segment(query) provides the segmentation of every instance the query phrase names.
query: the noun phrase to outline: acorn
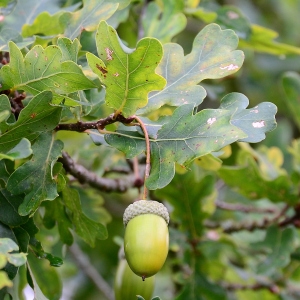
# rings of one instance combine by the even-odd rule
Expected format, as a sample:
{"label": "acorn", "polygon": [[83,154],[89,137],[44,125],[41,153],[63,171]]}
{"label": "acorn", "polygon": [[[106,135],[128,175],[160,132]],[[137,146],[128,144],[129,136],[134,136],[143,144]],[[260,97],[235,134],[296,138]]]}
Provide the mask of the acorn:
{"label": "acorn", "polygon": [[121,259],[118,265],[114,284],[115,300],[131,300],[136,299],[137,294],[141,296],[146,300],[150,300],[153,293],[155,282],[155,276],[150,277],[146,281],[142,281],[141,278],[134,273],[133,272],[128,265],[126,259]]}
{"label": "acorn", "polygon": [[169,215],[166,207],[162,204],[156,201],[148,200],[139,200],[128,206],[125,211],[123,217],[123,221],[126,228],[125,231],[124,248],[126,259],[132,271],[143,279],[150,277],[157,273],[163,266],[168,253],[169,243],[169,235],[168,231]]}

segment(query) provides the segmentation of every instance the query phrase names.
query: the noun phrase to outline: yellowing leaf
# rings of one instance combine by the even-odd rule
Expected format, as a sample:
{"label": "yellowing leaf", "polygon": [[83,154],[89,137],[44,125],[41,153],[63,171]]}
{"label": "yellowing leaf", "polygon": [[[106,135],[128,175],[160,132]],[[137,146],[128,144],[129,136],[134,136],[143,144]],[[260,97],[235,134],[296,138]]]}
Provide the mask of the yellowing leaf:
{"label": "yellowing leaf", "polygon": [[99,58],[89,52],[87,55],[88,63],[91,68],[99,77],[101,81],[106,87],[106,101],[107,105],[115,109],[117,113],[121,113],[126,117],[134,114],[138,108],[144,107],[147,103],[147,97],[148,93],[154,90],[161,90],[165,85],[165,79],[154,72],[161,59],[163,54],[162,45],[158,40],[151,38],[145,38],[139,41],[135,50],[126,48],[120,41],[116,32],[111,26],[108,26],[106,22],[101,21],[96,36],[96,41]]}

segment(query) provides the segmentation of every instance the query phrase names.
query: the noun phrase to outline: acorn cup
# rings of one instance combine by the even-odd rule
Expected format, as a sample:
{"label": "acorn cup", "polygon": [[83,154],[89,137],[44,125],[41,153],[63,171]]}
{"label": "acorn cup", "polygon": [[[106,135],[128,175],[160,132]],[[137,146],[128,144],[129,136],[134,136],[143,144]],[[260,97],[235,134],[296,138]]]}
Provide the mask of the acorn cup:
{"label": "acorn cup", "polygon": [[165,206],[157,201],[147,200],[139,200],[128,206],[125,211],[123,217],[123,222],[126,227],[125,232],[124,245],[124,249],[127,262],[133,272],[144,279],[154,275],[161,269],[167,257],[169,245],[169,234],[168,230],[169,216],[168,212]]}

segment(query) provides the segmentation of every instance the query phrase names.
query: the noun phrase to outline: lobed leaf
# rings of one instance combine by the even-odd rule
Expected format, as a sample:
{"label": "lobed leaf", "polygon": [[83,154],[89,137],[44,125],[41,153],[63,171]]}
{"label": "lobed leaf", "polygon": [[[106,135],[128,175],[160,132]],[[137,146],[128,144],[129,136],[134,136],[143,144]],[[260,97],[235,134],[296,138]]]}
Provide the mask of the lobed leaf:
{"label": "lobed leaf", "polygon": [[59,233],[61,241],[67,245],[71,245],[73,242],[73,236],[70,230],[72,227],[72,223],[69,218],[66,212],[65,207],[62,203],[60,198],[58,198],[54,201],[49,201],[45,202],[44,207],[45,205],[46,211],[43,219],[43,223],[47,229],[51,229],[57,223]]}
{"label": "lobed leaf", "polygon": [[[151,145],[151,172],[146,184],[149,189],[156,189],[164,187],[171,181],[174,176],[175,170],[175,162],[186,166],[196,158],[220,149],[236,141],[242,141],[257,142],[264,138],[265,132],[274,129],[276,125],[274,117],[276,110],[276,106],[270,103],[262,103],[261,107],[257,107],[253,109],[245,109],[250,101],[243,95],[236,93],[232,93],[223,98],[219,109],[205,109],[196,114],[193,114],[194,104],[186,104],[179,107],[175,110],[173,114],[162,126],[159,130],[155,139],[150,139]],[[106,142],[124,152],[127,157],[133,157],[145,151],[145,142],[143,137],[139,133],[135,132],[124,131],[113,134],[104,135]]]}
{"label": "lobed leaf", "polygon": [[[52,93],[47,91],[39,94],[33,98],[25,108],[21,110],[18,120],[14,123],[6,123],[4,122],[0,123],[0,149],[1,153],[6,153],[20,143],[20,141],[24,138],[32,141],[43,132],[53,130],[60,121],[62,107],[56,107],[49,104],[52,99]],[[10,105],[9,98],[5,95],[0,95],[0,113],[2,109],[6,110]]]}
{"label": "lobed leaf", "polygon": [[294,250],[293,246],[295,238],[295,230],[292,228],[281,229],[274,225],[273,225],[267,229],[266,235],[263,241],[258,242],[251,245],[253,247],[257,250],[260,249],[266,251],[267,255],[260,260],[257,265],[257,274],[263,274],[269,276],[276,275],[279,269],[287,266],[290,262],[291,258],[291,254]]}
{"label": "lobed leaf", "polygon": [[[57,104],[61,103],[65,97],[59,96],[61,94],[66,94],[95,87],[94,83],[87,79],[78,65],[72,61],[63,61],[62,53],[59,47],[54,45],[49,46],[44,49],[39,45],[34,46],[26,55],[25,59],[18,47],[12,42],[9,43],[10,53],[10,63],[2,67],[0,71],[0,78],[3,90],[12,88],[25,91],[30,93],[36,95],[43,91],[50,91],[60,100]],[[74,105],[77,103],[73,100],[66,99],[64,104]]]}
{"label": "lobed leaf", "polygon": [[223,28],[231,29],[235,31],[239,37],[240,38],[244,39],[248,39],[251,34],[251,24],[248,19],[237,7],[229,5],[225,5],[220,7],[217,11],[218,16],[217,17],[216,22]]}
{"label": "lobed leaf", "polygon": [[62,53],[62,57],[61,61],[72,61],[75,63],[77,63],[78,53],[80,49],[81,46],[79,41],[78,39],[74,39],[73,41],[67,38],[58,38],[57,43],[57,44],[60,49]]}
{"label": "lobed leaf", "polygon": [[22,49],[28,46],[34,42],[36,38],[32,37],[28,38],[23,38],[18,31],[14,30],[14,29],[2,27],[0,31],[0,51],[4,51],[8,52],[9,50],[8,44],[11,40],[12,41],[16,44],[19,49]]}
{"label": "lobed leaf", "polygon": [[24,24],[22,28],[22,36],[25,37],[29,37],[37,34],[46,36],[57,35],[64,32],[64,27],[60,24],[59,20],[61,16],[64,12],[60,11],[52,15],[47,11],[43,11],[35,18],[33,23],[31,24]]}
{"label": "lobed leaf", "polygon": [[63,143],[60,141],[55,141],[53,136],[49,133],[46,133],[39,136],[32,147],[33,155],[31,159],[17,169],[10,177],[7,184],[7,189],[14,195],[25,193],[25,197],[23,203],[20,205],[18,210],[20,215],[25,216],[34,213],[42,201],[47,200],[53,200],[58,196],[57,191],[56,182],[53,177],[52,169],[55,162],[60,155],[63,148]]}
{"label": "lobed leaf", "polygon": [[10,150],[5,154],[0,153],[0,160],[2,159],[6,159],[13,160],[26,158],[32,154],[31,144],[30,143],[28,139],[23,138],[15,147]]}
{"label": "lobed leaf", "polygon": [[[31,24],[40,13],[47,10],[50,14],[54,14],[60,10],[60,0],[54,0],[50,1],[46,0],[42,0],[38,1],[34,0],[28,0],[26,1],[18,1],[12,12],[4,20],[4,26],[15,29],[16,31],[21,32],[24,24]],[[24,13],[29,12],[31,13]]]}
{"label": "lobed leaf", "polygon": [[5,189],[0,189],[0,204],[1,208],[0,213],[0,222],[1,222],[9,226],[18,226],[27,222],[28,220],[28,216],[20,216],[18,212],[18,208],[20,204],[21,205],[23,201],[23,197],[18,195],[13,195],[8,191]]}
{"label": "lobed leaf", "polygon": [[83,0],[83,7],[82,9],[72,13],[67,13],[63,14],[60,18],[60,22],[65,29],[64,35],[69,38],[72,39],[79,36],[82,30],[91,31],[95,30],[100,20],[106,20],[113,15],[118,8],[119,4],[113,1],[97,0]]}
{"label": "lobed leaf", "polygon": [[225,290],[221,286],[211,282],[206,275],[201,272],[201,261],[198,257],[194,258],[193,269],[190,276],[187,281],[184,285],[182,290],[174,300],[187,300],[185,299],[194,300],[216,300],[214,299],[222,300],[226,300],[227,298]]}
{"label": "lobed leaf", "polygon": [[90,67],[99,77],[101,81],[106,87],[106,101],[107,105],[115,109],[117,113],[121,113],[126,117],[133,115],[137,109],[147,104],[147,96],[150,91],[157,90],[161,90],[165,84],[165,79],[159,75],[155,73],[155,69],[162,58],[163,52],[161,44],[158,40],[151,38],[145,38],[139,41],[135,50],[129,49],[122,45],[115,30],[110,26],[108,26],[106,22],[102,21],[99,25],[96,36],[96,41],[99,58],[88,52],[87,59]]}
{"label": "lobed leaf", "polygon": [[71,212],[71,219],[74,226],[75,232],[87,243],[94,248],[95,243],[95,239],[107,239],[107,231],[106,227],[102,224],[94,221],[86,216],[83,212],[81,206],[79,195],[77,191],[66,186],[62,192],[63,198],[65,205]]}
{"label": "lobed leaf", "polygon": [[60,299],[62,291],[62,282],[60,277],[56,269],[50,266],[45,260],[41,260],[36,257],[31,253],[29,253],[28,258],[28,262],[27,266],[30,266],[30,276],[35,278],[36,282],[43,293],[48,299]]}
{"label": "lobed leaf", "polygon": [[240,166],[223,166],[218,172],[218,174],[223,181],[228,185],[237,188],[240,193],[251,199],[258,199],[267,198],[273,202],[281,202],[293,205],[298,202],[298,194],[297,189],[294,188],[291,179],[286,175],[281,175],[272,180],[266,178],[257,165],[256,159],[248,155],[245,159],[244,163]]}
{"label": "lobed leaf", "polygon": [[288,44],[280,43],[274,40],[278,37],[278,33],[268,28],[263,27],[252,23],[251,28],[251,36],[247,39],[240,39],[239,46],[243,48],[250,49],[260,52],[276,55],[300,54],[300,48]]}
{"label": "lobed leaf", "polygon": [[31,280],[33,287],[34,295],[34,299],[37,300],[48,300],[50,299],[46,297],[42,291],[39,285],[35,276],[35,275],[31,269],[31,264],[27,264],[28,271],[28,275]]}
{"label": "lobed leaf", "polygon": [[194,167],[193,170],[184,174],[176,174],[171,183],[161,190],[157,190],[155,194],[161,199],[165,199],[172,205],[173,209],[171,215],[172,220],[180,225],[180,229],[184,231],[188,239],[195,240],[201,237],[203,234],[204,229],[203,222],[209,215],[213,213],[215,208],[214,201],[216,197],[215,188],[215,180],[213,176],[209,175],[204,177],[199,180],[196,175]]}
{"label": "lobed leaf", "polygon": [[163,90],[158,92],[152,92],[149,96],[149,101],[147,106],[139,110],[137,114],[146,114],[159,108],[164,105],[177,106],[190,103],[196,106],[202,102],[206,95],[204,88],[197,84],[205,79],[216,79],[225,77],[238,71],[243,63],[244,57],[243,51],[235,50],[238,44],[238,36],[231,30],[221,30],[220,26],[216,24],[210,24],[203,29],[194,39],[193,48],[190,54],[184,56],[183,48],[179,44],[171,43],[164,45],[164,56],[157,69],[157,73],[166,78],[167,84]]}
{"label": "lobed leaf", "polygon": [[162,0],[163,7],[160,8],[156,2],[150,2],[147,6],[145,13],[145,15],[142,20],[142,23],[144,31],[144,35],[148,37],[155,37],[163,43],[170,42],[173,37],[184,29],[186,25],[187,21],[185,15],[181,12],[183,8],[181,1],[173,0]]}

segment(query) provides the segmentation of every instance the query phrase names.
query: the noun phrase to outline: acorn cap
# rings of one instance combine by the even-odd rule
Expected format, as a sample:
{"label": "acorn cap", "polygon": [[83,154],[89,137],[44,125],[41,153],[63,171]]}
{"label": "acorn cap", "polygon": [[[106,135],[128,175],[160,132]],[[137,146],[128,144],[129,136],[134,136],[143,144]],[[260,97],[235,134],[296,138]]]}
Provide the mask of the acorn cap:
{"label": "acorn cap", "polygon": [[154,214],[160,216],[165,220],[168,225],[169,221],[169,214],[166,207],[163,204],[156,201],[150,200],[139,200],[128,206],[125,210],[123,217],[123,222],[125,226],[127,225],[130,220],[139,215],[146,214]]}

